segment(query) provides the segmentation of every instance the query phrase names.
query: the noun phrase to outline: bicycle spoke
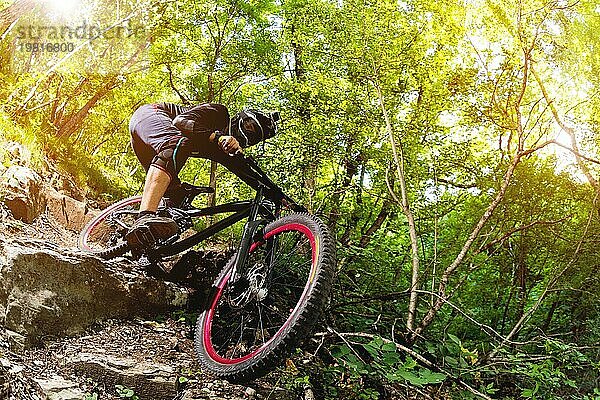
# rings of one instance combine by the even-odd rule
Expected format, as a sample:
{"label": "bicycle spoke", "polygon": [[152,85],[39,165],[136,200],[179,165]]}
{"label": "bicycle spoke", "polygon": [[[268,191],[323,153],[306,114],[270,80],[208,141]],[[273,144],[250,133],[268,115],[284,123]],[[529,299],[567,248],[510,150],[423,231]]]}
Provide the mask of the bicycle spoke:
{"label": "bicycle spoke", "polygon": [[139,203],[139,199],[132,199],[122,206],[118,206],[114,211],[102,215],[96,219],[91,221],[82,234],[84,238],[82,243],[80,244],[80,248],[95,252],[100,252],[124,242],[123,235],[129,228],[133,224]]}
{"label": "bicycle spoke", "polygon": [[263,344],[265,343],[264,336],[263,324],[262,317],[262,311],[260,305],[260,303],[257,303],[257,306],[259,317],[260,332],[261,338]]}
{"label": "bicycle spoke", "polygon": [[[221,376],[236,378],[246,378],[260,375],[279,361],[282,354],[293,349],[293,345],[303,338],[310,323],[315,320],[328,295],[329,285],[334,269],[331,264],[334,254],[326,226],[316,218],[305,214],[293,214],[267,224],[265,231],[266,241],[254,244],[241,269],[241,277],[235,282],[226,282],[233,265],[233,258],[221,273],[216,285],[222,289],[212,303],[212,309],[204,313],[199,321],[196,348],[201,364]],[[211,341],[203,340],[209,336]],[[314,282],[323,282],[319,286]]]}

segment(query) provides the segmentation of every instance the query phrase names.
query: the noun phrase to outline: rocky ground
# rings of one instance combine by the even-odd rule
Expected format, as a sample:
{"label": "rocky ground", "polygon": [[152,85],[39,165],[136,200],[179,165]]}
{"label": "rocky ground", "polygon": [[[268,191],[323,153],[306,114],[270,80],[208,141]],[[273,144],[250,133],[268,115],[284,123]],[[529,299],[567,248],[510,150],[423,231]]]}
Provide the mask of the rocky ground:
{"label": "rocky ground", "polygon": [[[0,164],[0,400],[82,400],[115,399],[162,400],[299,398],[279,386],[283,370],[270,374],[269,379],[255,381],[249,386],[234,385],[201,372],[193,350],[194,313],[228,256],[215,251],[189,252],[183,259],[172,260],[165,265],[167,271],[175,265],[194,266],[187,274],[171,274],[160,279],[134,262],[124,259],[106,262],[77,251],[78,231],[106,205],[85,201],[77,185],[50,165],[41,174],[31,169],[31,154],[17,142],[2,143],[5,159]],[[313,398],[311,390],[306,390],[306,400]]]}
{"label": "rocky ground", "polygon": [[19,146],[10,145],[12,167],[6,168],[0,162],[0,400],[98,400],[123,399],[140,400],[261,399],[296,400],[374,398],[372,393],[384,393],[380,399],[450,399],[434,387],[430,395],[421,390],[402,385],[376,387],[377,392],[357,393],[354,389],[357,383],[343,372],[335,377],[336,390],[330,391],[332,382],[319,358],[328,355],[323,332],[303,346],[303,350],[265,377],[242,386],[217,379],[202,371],[196,360],[193,348],[194,315],[214,278],[230,255],[214,251],[190,251],[183,258],[170,260],[164,267],[169,274],[158,279],[156,275],[126,258],[107,262],[77,251],[77,234],[96,212],[68,180],[56,173],[49,172],[43,178],[28,167]]}
{"label": "rocky ground", "polygon": [[62,400],[113,399],[126,398],[127,388],[134,392],[129,398],[160,400],[175,399],[187,400],[214,399],[261,399],[288,398],[285,390],[264,382],[258,381],[249,386],[234,385],[203,374],[195,360],[193,352],[193,343],[187,321],[168,319],[162,322],[137,320],[133,321],[105,321],[81,336],[49,341],[41,348],[31,349],[22,354],[16,354],[4,349],[0,364],[11,381],[11,399],[58,399]]}
{"label": "rocky ground", "polygon": [[80,336],[49,341],[42,347],[31,349],[19,355],[5,349],[4,357],[0,359],[0,363],[8,372],[9,379],[13,382],[10,398],[21,399],[36,398],[65,399],[94,399],[94,394],[101,399],[117,399],[125,397],[124,393],[128,388],[141,399],[205,399],[212,398],[237,399],[256,394],[256,390],[209,379],[202,375],[193,357],[192,342],[187,336],[188,327],[184,323],[170,320],[161,323],[154,321],[118,321],[110,320],[102,323]]}
{"label": "rocky ground", "polygon": [[[203,373],[196,361],[193,349],[193,306],[203,294],[199,287],[208,285],[220,262],[214,260],[177,283],[161,283],[126,260],[119,260],[116,269],[122,266],[126,276],[125,293],[135,296],[136,291],[135,280],[141,280],[159,294],[171,290],[185,293],[188,302],[160,315],[148,315],[144,318],[112,319],[100,318],[94,323],[75,333],[36,337],[40,329],[27,330],[27,323],[11,321],[11,296],[8,294],[6,309],[0,311],[0,321],[4,320],[5,333],[0,332],[0,399],[21,400],[49,399],[54,400],[136,399],[143,400],[247,399],[292,398],[286,390],[266,381],[257,381],[248,386],[234,385]],[[0,276],[4,288],[0,287],[0,301],[4,292],[25,292],[24,286],[10,285],[15,279],[7,275],[17,271],[12,253],[20,252],[39,263],[38,269],[44,280],[50,266],[47,259],[66,257],[78,258],[76,247],[77,233],[69,229],[47,210],[28,223],[13,218],[10,210],[0,201]],[[49,314],[58,316],[53,323],[59,333],[67,305],[61,304],[54,309],[55,302],[39,304],[31,299],[17,315],[25,319],[22,315],[37,307],[50,309]],[[27,287],[36,288],[35,279],[27,279]],[[88,267],[85,260],[80,266],[94,272],[97,266]],[[18,274],[31,273],[31,269],[20,269]],[[72,280],[77,278],[72,271],[66,271]],[[35,325],[42,318],[37,316],[30,325]],[[30,342],[24,331],[29,331],[33,338]],[[106,269],[116,268],[114,263]],[[132,310],[133,315],[142,309]],[[65,297],[71,293],[66,288]],[[90,305],[82,304],[82,310]],[[46,326],[44,331],[53,331]],[[27,258],[25,264],[33,262]],[[55,276],[60,270],[50,275]]]}

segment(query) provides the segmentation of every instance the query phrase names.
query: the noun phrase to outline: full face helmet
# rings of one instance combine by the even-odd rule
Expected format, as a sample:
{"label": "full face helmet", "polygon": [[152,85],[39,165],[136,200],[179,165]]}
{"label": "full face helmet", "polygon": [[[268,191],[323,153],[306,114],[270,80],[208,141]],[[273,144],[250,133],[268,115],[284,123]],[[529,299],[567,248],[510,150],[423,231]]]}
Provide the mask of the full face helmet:
{"label": "full face helmet", "polygon": [[235,137],[243,148],[252,146],[276,135],[277,131],[277,122],[280,118],[279,112],[264,112],[257,110],[252,109],[248,110],[243,110],[237,113],[231,120],[229,130],[230,134]]}

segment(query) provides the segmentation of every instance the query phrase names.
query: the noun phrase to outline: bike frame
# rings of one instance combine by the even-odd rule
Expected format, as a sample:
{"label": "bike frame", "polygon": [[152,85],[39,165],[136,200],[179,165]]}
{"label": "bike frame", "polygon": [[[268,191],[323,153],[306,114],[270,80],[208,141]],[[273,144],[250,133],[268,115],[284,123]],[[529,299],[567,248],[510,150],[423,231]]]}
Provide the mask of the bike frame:
{"label": "bike frame", "polygon": [[239,201],[227,203],[210,207],[188,210],[183,211],[190,217],[194,218],[234,212],[233,214],[215,223],[187,238],[173,244],[156,249],[151,255],[158,258],[172,256],[182,252],[198,244],[208,238],[244,219],[248,219],[244,227],[239,249],[247,252],[254,237],[259,227],[275,219],[279,216],[280,206],[275,206],[275,210],[272,211],[273,203],[265,199],[263,195],[263,191],[260,187],[253,200]]}
{"label": "bike frame", "polygon": [[[149,259],[159,259],[180,253],[196,245],[219,232],[245,219],[248,219],[244,226],[237,253],[233,275],[235,275],[235,271],[242,272],[244,265],[253,242],[259,239],[262,227],[280,216],[282,202],[297,211],[306,211],[304,207],[300,206],[282,192],[280,188],[269,179],[252,158],[245,156],[244,159],[251,170],[257,175],[254,187],[256,194],[253,200],[237,201],[204,208],[194,208],[190,210],[181,210],[191,218],[201,217],[233,212],[234,213],[187,238],[177,242],[154,249],[149,255]],[[265,198],[265,190],[270,190],[281,194],[281,199],[277,201]],[[275,243],[268,243],[269,248]]]}

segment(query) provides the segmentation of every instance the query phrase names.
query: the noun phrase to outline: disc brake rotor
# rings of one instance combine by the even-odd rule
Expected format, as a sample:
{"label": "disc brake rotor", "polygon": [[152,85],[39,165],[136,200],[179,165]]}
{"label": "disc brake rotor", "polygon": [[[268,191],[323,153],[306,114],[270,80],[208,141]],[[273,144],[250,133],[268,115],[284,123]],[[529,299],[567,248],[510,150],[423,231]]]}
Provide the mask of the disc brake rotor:
{"label": "disc brake rotor", "polygon": [[238,308],[242,308],[252,301],[260,302],[266,298],[268,291],[265,286],[266,280],[266,269],[264,263],[257,263],[248,271],[246,275],[236,282],[230,294],[229,301],[231,305]]}

